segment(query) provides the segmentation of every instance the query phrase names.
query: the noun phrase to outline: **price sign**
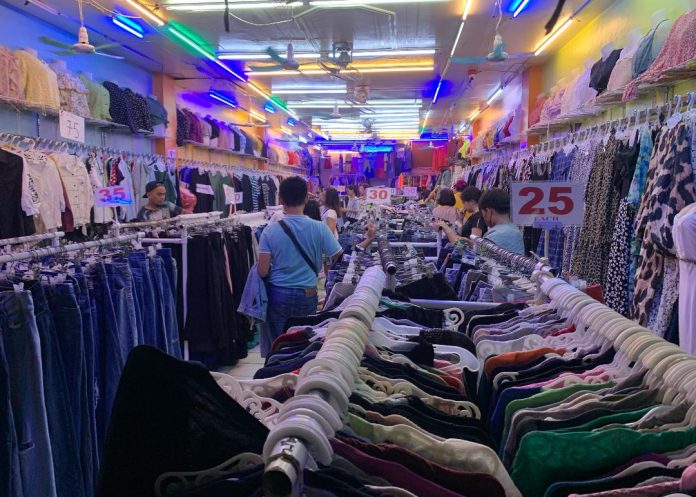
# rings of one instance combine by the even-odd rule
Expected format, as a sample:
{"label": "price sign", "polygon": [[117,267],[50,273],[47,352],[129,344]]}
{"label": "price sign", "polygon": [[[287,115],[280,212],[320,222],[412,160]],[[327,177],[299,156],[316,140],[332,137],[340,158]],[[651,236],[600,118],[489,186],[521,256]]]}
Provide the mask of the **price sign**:
{"label": "price sign", "polygon": [[122,186],[111,186],[97,189],[95,196],[95,207],[116,207],[133,204],[130,191]]}
{"label": "price sign", "polygon": [[391,204],[391,188],[376,187],[366,188],[366,197],[368,203],[379,204]]}
{"label": "price sign", "polygon": [[237,204],[243,203],[243,192],[235,192],[234,197],[234,203]]}
{"label": "price sign", "polygon": [[514,224],[528,226],[550,223],[557,225],[582,225],[584,220],[584,194],[581,183],[543,181],[537,182],[512,182],[511,187],[512,220]]}
{"label": "price sign", "polygon": [[405,197],[418,197],[418,187],[407,186],[403,188],[403,193]]}
{"label": "price sign", "polygon": [[67,139],[84,143],[85,141],[85,125],[84,118],[69,112],[63,111],[61,110],[59,114],[59,132],[61,137]]}
{"label": "price sign", "polygon": [[345,193],[346,189],[346,186],[344,185],[338,185],[334,188],[340,193]]}
{"label": "price sign", "polygon": [[235,203],[235,189],[227,185],[223,185],[223,188],[225,196],[225,205],[229,205]]}

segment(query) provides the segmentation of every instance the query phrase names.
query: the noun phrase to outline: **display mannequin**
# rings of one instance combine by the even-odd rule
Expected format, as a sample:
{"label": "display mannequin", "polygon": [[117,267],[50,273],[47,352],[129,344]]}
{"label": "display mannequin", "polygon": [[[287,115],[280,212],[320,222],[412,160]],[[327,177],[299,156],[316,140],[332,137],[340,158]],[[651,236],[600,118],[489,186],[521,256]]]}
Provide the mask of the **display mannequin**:
{"label": "display mannequin", "polygon": [[611,54],[615,49],[615,46],[613,42],[609,42],[601,48],[602,60],[606,60]]}
{"label": "display mannequin", "polygon": [[628,33],[627,38],[627,45],[633,45],[638,43],[642,37],[643,35],[642,31],[640,27],[636,27]]}
{"label": "display mannequin", "polygon": [[656,28],[661,22],[667,18],[665,9],[660,9],[656,11],[651,15],[651,28]]}

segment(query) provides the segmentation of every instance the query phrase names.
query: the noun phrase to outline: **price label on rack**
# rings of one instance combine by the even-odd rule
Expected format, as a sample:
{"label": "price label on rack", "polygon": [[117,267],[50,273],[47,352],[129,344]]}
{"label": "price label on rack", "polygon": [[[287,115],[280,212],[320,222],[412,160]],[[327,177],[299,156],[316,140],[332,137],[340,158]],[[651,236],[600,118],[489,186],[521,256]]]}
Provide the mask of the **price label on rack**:
{"label": "price label on rack", "polygon": [[116,207],[133,204],[133,200],[129,190],[122,186],[112,186],[100,188],[96,191],[95,200],[95,207],[99,208],[102,207]]}
{"label": "price label on rack", "polygon": [[392,194],[390,188],[378,187],[372,187],[366,189],[366,197],[368,203],[379,204],[391,204],[391,199]]}
{"label": "price label on rack", "polygon": [[227,185],[223,185],[223,188],[225,196],[225,205],[229,205],[235,203],[235,189]]}
{"label": "price label on rack", "polygon": [[407,186],[403,188],[403,193],[405,197],[418,197],[418,191],[417,187]]}
{"label": "price label on rack", "polygon": [[85,142],[85,123],[84,118],[69,112],[61,110],[59,114],[59,132],[61,137],[67,139],[83,143]]}
{"label": "price label on rack", "polygon": [[556,226],[563,225],[582,225],[584,220],[584,195],[583,188],[580,183],[544,181],[536,182],[511,182],[511,208],[512,220],[514,224],[526,226],[541,225],[547,223],[552,223]]}
{"label": "price label on rack", "polygon": [[235,192],[234,197],[234,202],[235,204],[239,204],[243,203],[243,192]]}

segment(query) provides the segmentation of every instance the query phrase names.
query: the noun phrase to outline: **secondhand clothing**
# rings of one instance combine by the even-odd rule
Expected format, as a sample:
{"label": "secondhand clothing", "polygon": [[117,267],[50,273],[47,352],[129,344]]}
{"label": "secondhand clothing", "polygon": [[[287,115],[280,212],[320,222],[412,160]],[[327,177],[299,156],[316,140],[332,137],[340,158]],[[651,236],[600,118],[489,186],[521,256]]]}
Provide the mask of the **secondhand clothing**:
{"label": "secondhand clothing", "polygon": [[521,255],[525,255],[524,242],[522,234],[516,225],[509,223],[500,223],[489,229],[484,238],[489,240],[495,243],[502,248]]}
{"label": "secondhand clothing", "polygon": [[298,241],[313,263],[315,270],[310,268],[279,223],[270,224],[264,230],[260,239],[259,252],[271,254],[271,267],[267,282],[275,286],[289,288],[317,288],[317,273],[322,267],[322,260],[323,256],[333,257],[341,252],[341,246],[325,224],[311,219],[305,215],[285,214],[283,219],[287,226],[291,229]]}
{"label": "secondhand clothing", "polygon": [[433,209],[433,215],[438,219],[443,220],[451,224],[457,222],[460,218],[460,212],[455,206],[449,206],[439,205]]}
{"label": "secondhand clothing", "polygon": [[466,238],[470,238],[473,228],[481,229],[482,235],[485,235],[488,229],[486,225],[480,212],[478,211],[471,215],[463,226],[461,236]]}

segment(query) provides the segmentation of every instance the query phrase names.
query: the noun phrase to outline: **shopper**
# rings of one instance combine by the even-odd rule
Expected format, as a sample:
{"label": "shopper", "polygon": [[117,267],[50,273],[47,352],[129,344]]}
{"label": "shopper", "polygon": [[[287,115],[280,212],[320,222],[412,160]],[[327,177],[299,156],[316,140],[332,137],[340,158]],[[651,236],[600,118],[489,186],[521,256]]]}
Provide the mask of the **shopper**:
{"label": "shopper", "polygon": [[[452,189],[455,193],[455,207],[460,210],[464,209],[463,201],[461,197],[461,193],[468,187],[466,180],[460,179],[454,184]],[[465,212],[465,219],[468,219],[468,217]]]}
{"label": "shopper", "polygon": [[299,176],[293,176],[282,181],[279,188],[279,196],[284,208],[285,216],[281,221],[267,226],[262,233],[259,245],[258,271],[262,278],[266,278],[268,298],[267,328],[261,337],[261,355],[265,356],[274,340],[283,332],[286,319],[292,316],[305,316],[316,312],[318,303],[317,284],[317,273],[321,270],[323,257],[334,257],[341,253],[341,247],[325,223],[313,220],[303,214],[307,200],[307,182]]}
{"label": "shopper", "polygon": [[364,184],[359,185],[359,196],[362,201],[365,202],[367,198],[367,194],[366,191],[370,186],[370,185],[366,183],[362,183]]}
{"label": "shopper", "polygon": [[305,205],[303,213],[311,219],[321,222],[321,217],[320,206],[318,201],[313,199],[309,199]]}
{"label": "shopper", "polygon": [[433,210],[433,214],[437,219],[445,221],[451,224],[455,223],[461,219],[460,212],[455,206],[455,199],[454,192],[450,189],[444,188],[440,190],[437,199],[437,205]]}
{"label": "shopper", "polygon": [[329,228],[334,237],[338,240],[338,220],[342,212],[339,194],[335,188],[329,187],[321,193],[320,197],[321,211],[321,219]]}
{"label": "shopper", "polygon": [[464,188],[458,196],[463,206],[464,216],[467,220],[464,224],[461,234],[462,237],[469,238],[473,235],[481,237],[487,232],[487,228],[479,209],[479,202],[482,192],[477,188],[472,186]]}
{"label": "shopper", "polygon": [[166,201],[166,188],[163,183],[155,181],[150,181],[146,186],[144,198],[148,199],[147,204],[140,209],[137,218],[138,221],[151,221],[167,219],[180,215],[183,209],[170,202]]}
{"label": "shopper", "polygon": [[358,185],[350,185],[347,190],[348,201],[345,213],[347,220],[353,223],[359,219],[363,203],[359,195],[360,193]]}
{"label": "shopper", "polygon": [[525,255],[523,236],[517,226],[512,223],[510,215],[510,196],[503,190],[497,188],[486,191],[481,197],[479,201],[479,209],[485,223],[489,228],[484,238],[490,240],[505,249],[518,254]]}

